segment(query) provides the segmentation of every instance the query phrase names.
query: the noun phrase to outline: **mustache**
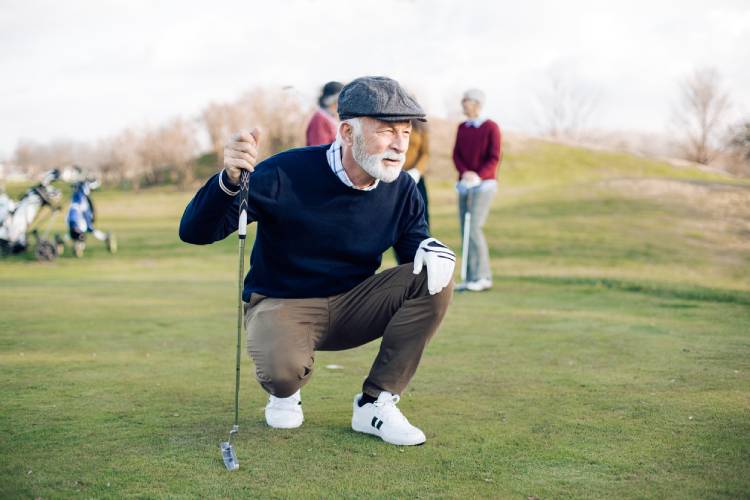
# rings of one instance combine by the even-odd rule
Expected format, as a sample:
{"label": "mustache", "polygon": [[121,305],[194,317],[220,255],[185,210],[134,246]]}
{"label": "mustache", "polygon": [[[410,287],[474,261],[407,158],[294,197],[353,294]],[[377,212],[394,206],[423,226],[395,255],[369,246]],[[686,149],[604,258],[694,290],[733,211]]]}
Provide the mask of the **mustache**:
{"label": "mustache", "polygon": [[405,161],[405,153],[400,153],[386,152],[382,154],[382,158],[380,159],[386,160],[390,160]]}

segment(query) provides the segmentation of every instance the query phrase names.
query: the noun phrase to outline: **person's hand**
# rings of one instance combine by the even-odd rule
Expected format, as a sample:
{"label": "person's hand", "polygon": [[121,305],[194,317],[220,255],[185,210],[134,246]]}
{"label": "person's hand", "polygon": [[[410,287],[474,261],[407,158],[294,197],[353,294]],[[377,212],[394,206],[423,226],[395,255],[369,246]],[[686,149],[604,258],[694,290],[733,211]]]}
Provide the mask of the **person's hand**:
{"label": "person's hand", "polygon": [[413,168],[411,169],[406,171],[407,174],[411,176],[415,183],[418,183],[421,177],[421,174],[417,168]]}
{"label": "person's hand", "polygon": [[423,266],[426,267],[428,280],[428,290],[431,295],[438,293],[447,286],[452,279],[456,260],[454,252],[435,238],[428,238],[421,242],[416,253],[414,261],[413,274],[419,274],[422,270]]}
{"label": "person's hand", "polygon": [[238,185],[240,182],[240,178],[242,170],[253,172],[257,162],[260,133],[260,129],[256,127],[251,132],[243,131],[238,132],[232,135],[229,140],[224,149],[224,168],[231,183]]}
{"label": "person's hand", "polygon": [[467,171],[462,174],[461,179],[461,184],[468,189],[478,186],[481,182],[481,177],[475,172],[471,171]]}

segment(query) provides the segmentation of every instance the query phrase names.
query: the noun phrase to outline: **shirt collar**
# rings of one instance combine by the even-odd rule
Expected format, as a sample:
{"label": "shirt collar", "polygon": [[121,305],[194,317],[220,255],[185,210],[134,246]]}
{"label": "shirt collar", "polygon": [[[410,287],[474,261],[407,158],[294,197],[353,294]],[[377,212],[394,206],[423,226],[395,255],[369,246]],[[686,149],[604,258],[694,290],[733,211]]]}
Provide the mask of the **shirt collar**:
{"label": "shirt collar", "polygon": [[488,119],[484,116],[480,116],[475,119],[471,119],[466,121],[467,126],[478,128]]}
{"label": "shirt collar", "polygon": [[343,166],[341,155],[341,144],[337,138],[331,145],[326,152],[328,163],[333,172],[334,172],[342,183],[351,188],[363,191],[369,191],[375,189],[381,180],[376,179],[372,185],[362,188],[356,187],[349,178]]}

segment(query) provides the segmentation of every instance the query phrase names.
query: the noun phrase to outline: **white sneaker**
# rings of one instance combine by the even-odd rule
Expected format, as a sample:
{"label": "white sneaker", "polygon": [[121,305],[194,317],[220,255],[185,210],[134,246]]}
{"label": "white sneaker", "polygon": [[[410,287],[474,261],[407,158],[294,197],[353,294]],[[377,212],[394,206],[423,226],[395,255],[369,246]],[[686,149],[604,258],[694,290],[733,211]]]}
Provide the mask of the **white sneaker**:
{"label": "white sneaker", "polygon": [[379,437],[386,442],[396,445],[422,445],[426,440],[425,434],[419,429],[411,424],[396,406],[401,397],[383,391],[374,403],[368,403],[359,408],[358,402],[362,394],[355,395],[353,406],[352,429],[356,431],[371,434]]}
{"label": "white sneaker", "polygon": [[292,395],[286,398],[280,398],[270,395],[268,403],[265,408],[265,418],[267,423],[270,427],[288,429],[300,427],[304,420],[301,404],[301,396],[300,389]]}
{"label": "white sneaker", "polygon": [[466,290],[471,291],[477,292],[487,290],[492,287],[492,282],[488,279],[485,278],[474,281],[467,282],[465,286]]}

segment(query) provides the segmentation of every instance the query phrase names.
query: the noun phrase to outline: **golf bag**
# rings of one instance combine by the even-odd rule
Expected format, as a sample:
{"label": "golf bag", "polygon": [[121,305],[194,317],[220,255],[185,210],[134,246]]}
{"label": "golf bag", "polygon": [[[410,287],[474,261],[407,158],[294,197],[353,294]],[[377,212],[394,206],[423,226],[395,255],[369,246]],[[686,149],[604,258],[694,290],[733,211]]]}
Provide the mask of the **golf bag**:
{"label": "golf bag", "polygon": [[60,208],[61,192],[51,184],[60,179],[60,170],[54,169],[45,174],[41,182],[28,190],[16,204],[4,192],[0,197],[0,250],[4,254],[14,254],[22,252],[28,248],[30,235],[36,237],[36,255],[39,260],[53,260],[58,254],[58,250],[62,244],[62,239],[56,235],[54,244],[48,239],[49,223],[43,235],[39,235],[38,231],[32,227],[40,219],[39,215],[43,208],[47,207],[51,214],[47,222],[51,222],[52,217]]}
{"label": "golf bag", "polygon": [[[85,242],[87,233],[91,233],[95,238],[105,242],[110,253],[116,253],[116,239],[112,233],[105,233],[94,227],[95,217],[95,209],[91,196],[91,192],[99,187],[99,182],[92,178],[84,178],[73,183],[73,190],[71,202],[67,215],[67,219],[70,237],[73,243],[73,249],[75,257],[82,257],[85,249]],[[80,168],[77,173],[81,173]]]}

